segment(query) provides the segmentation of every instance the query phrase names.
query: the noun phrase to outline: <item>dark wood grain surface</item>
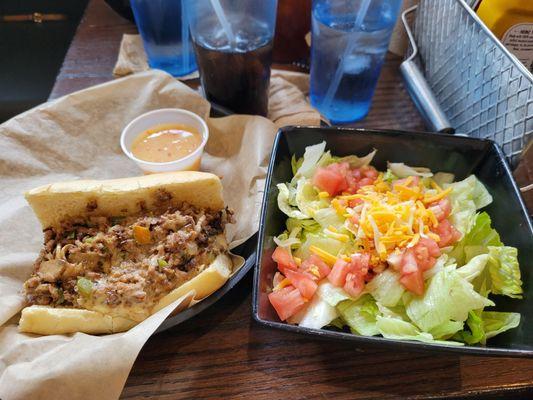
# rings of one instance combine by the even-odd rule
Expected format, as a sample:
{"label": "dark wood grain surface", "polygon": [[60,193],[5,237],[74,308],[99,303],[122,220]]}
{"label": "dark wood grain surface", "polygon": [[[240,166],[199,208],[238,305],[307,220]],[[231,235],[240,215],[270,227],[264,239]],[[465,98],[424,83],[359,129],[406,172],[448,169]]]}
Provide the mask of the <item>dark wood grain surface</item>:
{"label": "dark wood grain surface", "polygon": [[[179,399],[233,398],[252,399],[315,399],[466,398],[474,397],[484,399],[510,398],[517,399],[533,398],[533,360],[496,358],[393,351],[376,348],[357,348],[350,344],[334,342],[264,328],[253,321],[251,314],[251,294],[252,280],[250,274],[225,297],[205,312],[171,330],[154,336],[147,342],[134,365],[123,392],[123,399],[140,399],[144,398]],[[111,74],[122,34],[137,32],[134,26],[114,13],[100,0],[92,0],[68,53],[50,98],[55,98],[89,86],[113,79]],[[399,58],[389,54],[382,73],[370,115],[356,126],[360,127],[422,130],[425,126],[404,89],[398,72]]]}

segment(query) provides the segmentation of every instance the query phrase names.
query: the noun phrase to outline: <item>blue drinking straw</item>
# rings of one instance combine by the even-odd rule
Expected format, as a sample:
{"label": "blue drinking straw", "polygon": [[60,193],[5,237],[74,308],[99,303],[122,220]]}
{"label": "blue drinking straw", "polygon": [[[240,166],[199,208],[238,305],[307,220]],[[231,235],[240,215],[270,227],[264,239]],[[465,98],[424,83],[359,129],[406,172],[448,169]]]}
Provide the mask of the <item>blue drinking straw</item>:
{"label": "blue drinking straw", "polygon": [[189,66],[190,60],[189,52],[190,54],[189,45],[189,30],[185,4],[185,0],[181,0],[181,30],[182,48],[182,52],[183,68],[187,69]]}
{"label": "blue drinking straw", "polygon": [[[336,93],[342,77],[344,69],[344,65],[348,56],[352,53],[357,42],[353,40],[346,45],[344,52],[343,52],[338,66],[334,76],[329,86],[323,101],[321,109],[325,110],[328,109],[333,99],[333,97]],[[355,25],[355,31],[360,30],[372,0],[363,0],[361,7],[357,15]]]}
{"label": "blue drinking straw", "polygon": [[232,30],[230,25],[222,8],[219,0],[210,0],[211,4],[227,38],[231,47],[233,48],[236,42],[235,37]]}

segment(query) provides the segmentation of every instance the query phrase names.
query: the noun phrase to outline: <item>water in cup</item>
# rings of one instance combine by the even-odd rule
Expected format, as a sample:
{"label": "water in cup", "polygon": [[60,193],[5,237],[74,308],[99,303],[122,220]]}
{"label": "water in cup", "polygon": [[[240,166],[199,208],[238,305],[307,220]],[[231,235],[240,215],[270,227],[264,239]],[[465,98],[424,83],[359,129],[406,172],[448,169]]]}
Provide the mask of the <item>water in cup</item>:
{"label": "water in cup", "polygon": [[229,1],[225,0],[199,0],[188,2],[191,30],[198,63],[202,88],[207,99],[236,113],[261,115],[266,116],[268,111],[268,93],[277,1],[273,0],[266,0],[259,2],[252,0]]}
{"label": "water in cup", "polygon": [[191,42],[185,6],[185,0],[130,0],[137,25],[141,35],[150,67],[164,70],[174,76],[183,76],[189,74],[197,69],[193,46]]}
{"label": "water in cup", "polygon": [[363,0],[356,2],[345,0],[315,0],[313,4],[312,17],[312,36],[310,98],[312,105],[333,123],[347,123],[363,119],[368,113],[375,88],[398,14],[401,1]]}

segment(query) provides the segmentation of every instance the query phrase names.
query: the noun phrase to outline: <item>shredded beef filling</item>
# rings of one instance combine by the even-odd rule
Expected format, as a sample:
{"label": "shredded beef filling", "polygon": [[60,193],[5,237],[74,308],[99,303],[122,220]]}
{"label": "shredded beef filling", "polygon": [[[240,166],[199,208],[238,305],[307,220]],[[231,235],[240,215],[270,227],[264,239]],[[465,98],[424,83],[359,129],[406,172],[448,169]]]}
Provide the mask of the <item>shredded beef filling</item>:
{"label": "shredded beef filling", "polygon": [[214,260],[216,256],[227,251],[227,244],[223,233],[225,224],[232,221],[232,213],[228,210],[219,211],[201,210],[185,204],[180,207],[163,209],[160,214],[146,212],[132,217],[92,217],[64,222],[59,229],[48,228],[44,232],[44,246],[34,265],[34,272],[24,285],[26,300],[30,304],[86,308],[89,303],[98,303],[113,307],[121,306],[128,307],[141,303],[148,309],[172,290],[199,273]]}

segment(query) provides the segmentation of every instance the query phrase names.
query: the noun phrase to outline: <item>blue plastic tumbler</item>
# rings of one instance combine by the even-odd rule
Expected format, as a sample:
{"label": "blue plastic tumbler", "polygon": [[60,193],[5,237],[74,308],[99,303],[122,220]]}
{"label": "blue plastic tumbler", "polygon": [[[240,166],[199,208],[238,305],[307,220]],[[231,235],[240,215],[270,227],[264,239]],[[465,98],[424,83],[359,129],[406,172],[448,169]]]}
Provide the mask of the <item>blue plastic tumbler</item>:
{"label": "blue plastic tumbler", "polygon": [[185,1],[179,0],[131,0],[131,4],[137,26],[140,32],[150,67],[163,70],[177,77],[189,74],[197,69],[194,51],[190,38],[187,14],[185,10]]}
{"label": "blue plastic tumbler", "polygon": [[311,104],[332,123],[337,124],[353,122],[364,118],[368,113],[373,95],[395,23],[398,16],[402,0],[313,0],[312,11],[312,32],[310,94]]}

